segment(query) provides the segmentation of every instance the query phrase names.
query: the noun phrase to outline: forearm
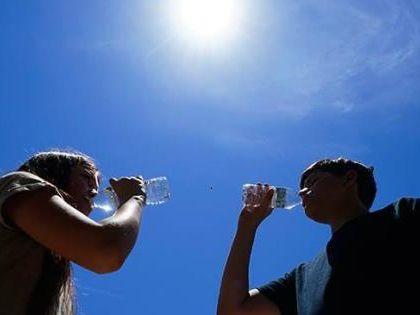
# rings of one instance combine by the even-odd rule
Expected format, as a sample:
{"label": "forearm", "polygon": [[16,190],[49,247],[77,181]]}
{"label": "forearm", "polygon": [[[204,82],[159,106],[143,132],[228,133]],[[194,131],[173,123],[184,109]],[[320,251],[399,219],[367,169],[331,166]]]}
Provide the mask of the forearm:
{"label": "forearm", "polygon": [[256,228],[242,227],[239,225],[233,241],[232,245],[225,267],[219,296],[218,309],[218,314],[234,314],[234,311],[239,309],[241,305],[249,295],[249,268],[251,252],[254,241],[256,230]]}
{"label": "forearm", "polygon": [[136,241],[141,222],[143,207],[143,202],[140,197],[134,196],[127,201],[118,208],[115,214],[111,217],[101,221],[100,223],[107,236],[107,244],[104,246],[110,246],[120,259],[125,260],[125,259],[133,248]]}

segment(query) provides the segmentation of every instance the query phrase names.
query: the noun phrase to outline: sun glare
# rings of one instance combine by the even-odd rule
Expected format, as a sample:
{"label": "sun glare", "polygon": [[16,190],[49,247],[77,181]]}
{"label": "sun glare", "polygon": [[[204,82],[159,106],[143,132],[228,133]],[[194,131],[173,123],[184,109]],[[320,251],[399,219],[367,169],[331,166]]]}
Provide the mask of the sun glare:
{"label": "sun glare", "polygon": [[225,41],[233,36],[237,33],[239,26],[239,9],[236,0],[179,0],[175,8],[176,16],[176,27],[181,36],[193,41],[203,42],[207,43],[217,41],[215,42]]}

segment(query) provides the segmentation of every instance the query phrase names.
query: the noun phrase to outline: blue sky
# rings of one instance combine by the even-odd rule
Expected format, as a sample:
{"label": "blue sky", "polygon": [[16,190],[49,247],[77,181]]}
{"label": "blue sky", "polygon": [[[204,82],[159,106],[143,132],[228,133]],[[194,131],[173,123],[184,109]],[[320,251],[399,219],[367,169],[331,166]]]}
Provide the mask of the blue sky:
{"label": "blue sky", "polygon": [[[243,183],[261,181],[296,188],[299,175],[306,166],[318,158],[346,156],[374,166],[379,188],[374,208],[379,208],[404,195],[418,196],[420,128],[418,124],[420,113],[420,5],[415,1],[327,1],[323,0],[235,1],[235,12],[239,12],[231,38],[195,39],[178,28],[176,16],[180,1],[109,1],[1,1],[0,17],[0,119],[2,127],[0,173],[12,170],[32,153],[53,147],[78,149],[94,157],[105,176],[140,174],[146,177],[168,175],[173,198],[165,205],[146,208],[139,240],[122,269],[111,275],[97,275],[75,267],[75,274],[80,314],[162,314],[214,315],[221,275],[240,209],[240,188]],[[253,252],[250,276],[253,287],[280,276],[317,253],[329,236],[329,230],[306,219],[300,209],[275,212],[260,228]]]}

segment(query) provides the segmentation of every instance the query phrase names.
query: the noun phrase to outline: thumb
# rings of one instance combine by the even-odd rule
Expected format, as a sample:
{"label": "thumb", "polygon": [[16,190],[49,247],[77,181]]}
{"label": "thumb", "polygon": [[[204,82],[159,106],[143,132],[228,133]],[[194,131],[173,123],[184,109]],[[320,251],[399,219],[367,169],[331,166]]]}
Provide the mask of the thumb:
{"label": "thumb", "polygon": [[263,203],[264,207],[268,207],[272,208],[271,203],[272,205],[272,199],[274,194],[274,190],[273,188],[269,188],[269,189],[265,196]]}

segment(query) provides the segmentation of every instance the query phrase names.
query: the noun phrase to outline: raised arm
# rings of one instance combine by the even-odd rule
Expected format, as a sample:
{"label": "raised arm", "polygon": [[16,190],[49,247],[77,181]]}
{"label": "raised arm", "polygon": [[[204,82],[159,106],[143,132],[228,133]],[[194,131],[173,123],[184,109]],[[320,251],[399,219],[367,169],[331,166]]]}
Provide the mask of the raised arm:
{"label": "raised arm", "polygon": [[47,186],[34,191],[22,192],[12,196],[3,204],[2,211],[9,221],[43,246],[76,263],[83,267],[98,273],[107,273],[119,269],[135,244],[140,224],[144,199],[144,193],[140,179],[126,178],[115,182],[116,187],[120,187],[120,191],[126,191],[123,202],[113,217],[97,223],[73,207],[57,194],[56,190],[52,187]]}
{"label": "raised arm", "polygon": [[273,194],[273,190],[271,189],[266,192],[260,207],[250,208],[244,207],[241,212],[236,233],[231,248],[224,270],[219,296],[217,315],[281,315],[278,307],[258,292],[258,290],[249,290],[249,277],[248,277],[251,252],[256,232],[259,225],[272,212],[271,201]]}

